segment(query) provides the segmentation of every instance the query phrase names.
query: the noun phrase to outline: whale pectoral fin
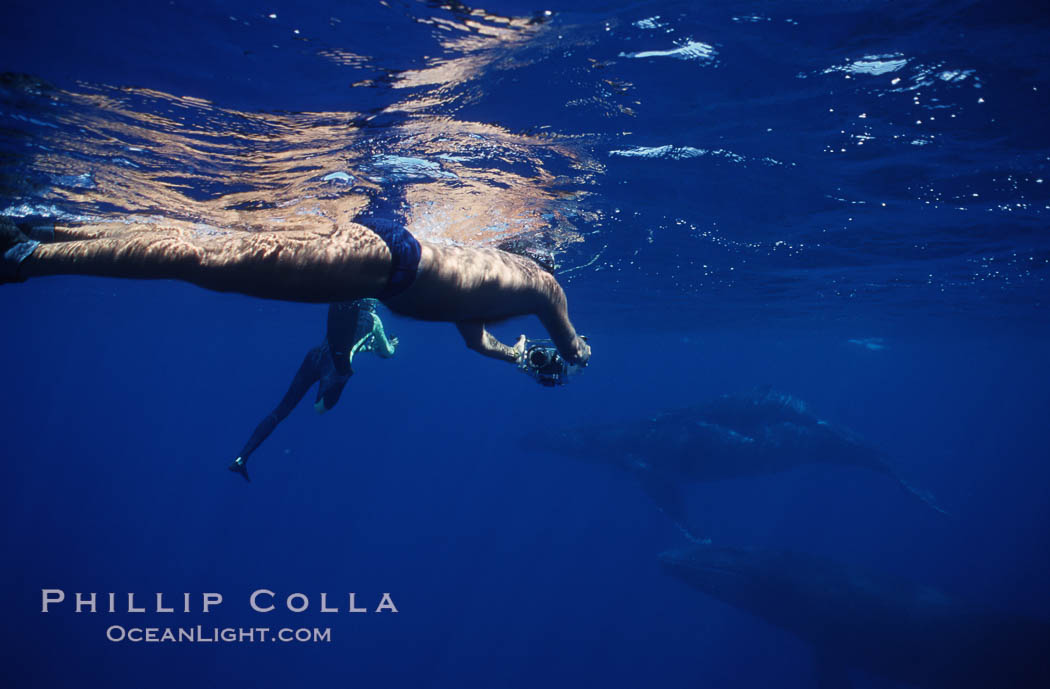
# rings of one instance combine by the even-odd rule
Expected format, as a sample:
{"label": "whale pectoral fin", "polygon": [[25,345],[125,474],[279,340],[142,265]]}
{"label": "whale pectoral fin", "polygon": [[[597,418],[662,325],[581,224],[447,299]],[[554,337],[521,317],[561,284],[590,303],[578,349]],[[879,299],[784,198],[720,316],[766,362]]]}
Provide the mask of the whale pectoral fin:
{"label": "whale pectoral fin", "polygon": [[649,468],[636,466],[635,473],[638,480],[644,491],[658,508],[674,521],[677,526],[689,540],[698,543],[710,543],[710,539],[704,538],[698,535],[695,529],[690,526],[681,492],[677,484],[668,477]]}
{"label": "whale pectoral fin", "polygon": [[931,492],[917,488],[904,479],[882,458],[878,458],[868,467],[889,477],[897,483],[905,492],[921,501],[934,510],[946,516],[950,516],[949,512],[940,506]]}
{"label": "whale pectoral fin", "polygon": [[937,502],[933,494],[928,491],[917,488],[913,486],[898,476],[893,473],[893,477],[904,490],[918,499],[934,510],[949,517],[950,513],[940,506]]}
{"label": "whale pectoral fin", "polygon": [[816,685],[819,689],[852,689],[853,685],[846,667],[839,658],[822,649],[816,649],[814,656],[814,662]]}

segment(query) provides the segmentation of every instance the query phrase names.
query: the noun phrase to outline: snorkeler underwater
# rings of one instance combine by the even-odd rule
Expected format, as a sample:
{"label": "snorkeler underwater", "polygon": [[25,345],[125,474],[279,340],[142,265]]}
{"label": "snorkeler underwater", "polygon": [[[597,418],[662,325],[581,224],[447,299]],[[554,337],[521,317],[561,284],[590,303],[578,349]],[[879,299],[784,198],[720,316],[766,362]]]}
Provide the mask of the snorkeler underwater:
{"label": "snorkeler underwater", "polygon": [[555,2],[415,0],[91,3],[13,0],[0,8],[0,321],[3,325],[3,580],[5,687],[359,686],[364,687],[1040,688],[1050,681],[1050,501],[1046,501],[1050,352],[1050,13],[1025,3],[983,0]]}

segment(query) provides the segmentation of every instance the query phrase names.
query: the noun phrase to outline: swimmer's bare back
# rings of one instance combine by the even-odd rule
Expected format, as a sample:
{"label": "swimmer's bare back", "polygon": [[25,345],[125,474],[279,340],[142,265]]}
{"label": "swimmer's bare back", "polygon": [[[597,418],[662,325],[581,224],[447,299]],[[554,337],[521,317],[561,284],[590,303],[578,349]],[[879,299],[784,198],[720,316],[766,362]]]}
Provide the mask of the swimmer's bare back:
{"label": "swimmer's bare back", "polygon": [[590,348],[576,333],[569,319],[565,295],[557,280],[531,260],[496,249],[442,246],[420,241],[420,260],[413,283],[403,292],[390,298],[381,296],[389,281],[394,258],[386,242],[371,229],[351,222],[344,226],[264,232],[234,232],[202,231],[194,225],[113,224],[56,228],[54,241],[41,244],[18,266],[19,277],[70,274],[146,279],[176,279],[221,292],[235,292],[256,297],[314,303],[332,303],[379,296],[392,311],[416,319],[457,323],[469,346],[490,356],[510,360],[512,348],[488,346],[495,340],[484,331],[484,323],[531,314],[538,316],[562,355],[572,363],[586,363]]}
{"label": "swimmer's bare back", "polygon": [[471,348],[497,358],[510,358],[488,350],[485,343],[493,340],[484,329],[483,324],[529,314],[537,316],[564,357],[572,363],[586,364],[590,353],[589,347],[577,334],[569,318],[564,291],[555,278],[530,259],[496,249],[448,246],[442,246],[420,242],[422,250],[419,272],[413,285],[404,293],[385,302],[392,311],[418,319],[454,322],[458,324],[461,332]]}

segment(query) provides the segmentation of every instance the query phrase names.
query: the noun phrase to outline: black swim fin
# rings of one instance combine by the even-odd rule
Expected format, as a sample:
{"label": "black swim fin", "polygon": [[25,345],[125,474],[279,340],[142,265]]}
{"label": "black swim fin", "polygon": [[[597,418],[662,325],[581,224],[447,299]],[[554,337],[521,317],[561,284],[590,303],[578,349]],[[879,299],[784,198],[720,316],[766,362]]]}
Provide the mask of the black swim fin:
{"label": "black swim fin", "polygon": [[18,273],[18,266],[39,246],[39,241],[26,236],[23,231],[7,218],[0,218],[0,284],[25,281]]}
{"label": "black swim fin", "polygon": [[247,471],[246,463],[240,456],[227,467],[231,471],[240,474],[249,484],[251,481],[250,477]]}

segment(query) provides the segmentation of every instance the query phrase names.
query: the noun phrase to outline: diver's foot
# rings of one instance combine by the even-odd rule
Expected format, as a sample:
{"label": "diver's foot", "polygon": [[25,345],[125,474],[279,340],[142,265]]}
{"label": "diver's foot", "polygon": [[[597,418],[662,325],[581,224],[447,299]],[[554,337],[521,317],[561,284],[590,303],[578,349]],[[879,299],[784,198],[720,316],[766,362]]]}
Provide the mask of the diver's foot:
{"label": "diver's foot", "polygon": [[227,468],[231,471],[240,474],[246,481],[250,482],[251,480],[247,471],[246,463],[244,459],[238,456]]}
{"label": "diver's foot", "polygon": [[19,266],[36,248],[40,242],[29,237],[8,218],[0,218],[0,284],[11,282],[20,282],[25,280],[19,274]]}

